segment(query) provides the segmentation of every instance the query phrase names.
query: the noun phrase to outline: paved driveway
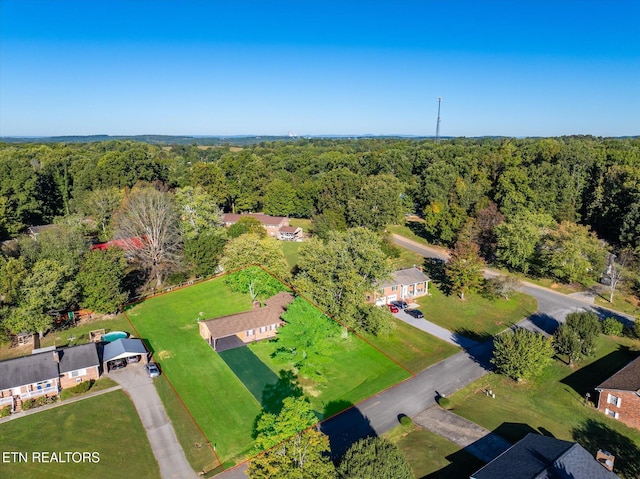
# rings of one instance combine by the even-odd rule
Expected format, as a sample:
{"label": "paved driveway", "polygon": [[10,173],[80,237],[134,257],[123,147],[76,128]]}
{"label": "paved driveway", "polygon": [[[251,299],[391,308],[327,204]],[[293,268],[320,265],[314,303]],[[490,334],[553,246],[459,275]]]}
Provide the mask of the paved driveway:
{"label": "paved driveway", "polygon": [[477,342],[441,327],[431,322],[424,318],[416,318],[405,312],[405,310],[399,310],[399,313],[393,313],[395,317],[402,321],[430,334],[451,344],[467,349],[471,348],[478,345]]}
{"label": "paved driveway", "polygon": [[[172,425],[167,416],[163,406],[151,379],[147,375],[142,363],[131,364],[120,370],[110,372],[108,376],[121,385],[124,391],[128,393],[136,409],[147,434],[152,450],[159,465],[161,475],[163,479],[194,479],[198,477],[190,466],[178,441]],[[154,380],[164,380],[162,377]]]}

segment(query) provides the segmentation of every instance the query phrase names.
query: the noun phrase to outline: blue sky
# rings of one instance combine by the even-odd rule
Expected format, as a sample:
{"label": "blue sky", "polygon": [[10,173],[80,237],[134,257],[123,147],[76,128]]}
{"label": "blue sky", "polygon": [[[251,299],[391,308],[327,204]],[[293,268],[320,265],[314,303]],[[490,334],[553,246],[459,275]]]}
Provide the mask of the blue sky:
{"label": "blue sky", "polygon": [[553,136],[575,134],[610,136],[640,135],[640,0],[596,1],[487,1],[304,1],[228,1],[0,0],[0,136],[119,134],[233,135],[238,134],[282,135],[377,134],[434,135],[438,97],[442,97],[441,134],[449,136]]}

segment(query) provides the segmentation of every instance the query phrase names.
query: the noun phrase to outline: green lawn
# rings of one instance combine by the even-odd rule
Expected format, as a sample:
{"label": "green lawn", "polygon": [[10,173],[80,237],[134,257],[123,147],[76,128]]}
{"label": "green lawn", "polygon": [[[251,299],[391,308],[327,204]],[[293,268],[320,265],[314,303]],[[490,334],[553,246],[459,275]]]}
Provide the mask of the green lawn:
{"label": "green lawn", "polygon": [[299,256],[299,250],[303,242],[287,241],[281,241],[280,245],[290,268],[294,268],[297,264]]}
{"label": "green lawn", "polygon": [[[48,333],[41,341],[41,347],[46,347],[55,345],[59,347],[70,346],[78,344],[84,344],[89,342],[89,332],[93,330],[104,329],[108,332],[122,330],[131,332],[130,325],[124,315],[120,314],[113,319],[94,319],[88,322],[84,322],[78,326],[70,328],[65,330]],[[33,344],[13,348],[9,348],[9,344],[3,344],[0,350],[0,360],[31,354]]]}
{"label": "green lawn", "polygon": [[[121,390],[55,408],[10,421],[0,425],[0,443],[3,451],[28,452],[28,463],[3,463],[0,474],[4,479],[52,478],[102,478],[129,477],[154,479],[161,476],[141,422],[132,403]],[[31,452],[98,452],[100,461],[96,463],[51,463],[33,462]]]}
{"label": "green lawn", "polygon": [[438,362],[460,351],[458,347],[452,345],[401,321],[394,318],[395,327],[389,335],[377,337],[372,335],[364,335],[366,340],[412,372],[417,373]]}
{"label": "green lawn", "polygon": [[[127,313],[141,336],[147,340],[164,372],[209,440],[216,445],[217,454],[226,466],[251,452],[253,442],[251,435],[254,422],[262,407],[270,404],[274,397],[262,397],[265,391],[280,398],[290,392],[289,385],[297,380],[321,417],[337,412],[338,405],[357,402],[411,376],[411,374],[365,342],[350,334],[323,366],[324,382],[296,377],[297,371],[292,371],[291,377],[281,375],[281,371],[293,370],[291,364],[277,364],[270,357],[277,343],[264,342],[220,354],[213,351],[198,334],[197,319],[216,317],[250,309],[249,296],[231,292],[220,278],[147,300],[130,308]],[[200,468],[203,461],[191,459],[195,469]]]}
{"label": "green lawn", "polygon": [[463,450],[455,444],[431,432],[413,424],[409,426],[398,426],[384,435],[388,439],[399,447],[409,462],[416,478],[443,479],[468,479],[470,475],[484,465],[484,463]]}
{"label": "green lawn", "polygon": [[170,419],[180,443],[190,464],[195,471],[211,471],[216,469],[219,465],[218,461],[208,444],[207,439],[202,433],[187,410],[171,387],[165,376],[153,382],[163,403],[168,416]]}
{"label": "green lawn", "polygon": [[[626,339],[601,336],[598,341],[596,355],[579,364],[579,369],[570,369],[560,361],[555,361],[537,381],[529,383],[518,383],[497,374],[487,375],[451,396],[452,406],[456,413],[498,433],[506,439],[515,442],[529,432],[539,432],[552,435],[560,439],[577,441],[590,452],[595,454],[596,450],[601,447],[612,451],[616,456],[616,471],[630,477],[637,477],[640,473],[640,431],[629,428],[590,407],[585,407],[585,393],[590,392],[592,401],[597,399],[593,388],[638,355],[629,351],[629,347],[640,349],[640,342]],[[488,388],[495,392],[496,398],[487,397],[484,392]]]}
{"label": "green lawn", "polygon": [[516,293],[508,300],[501,299],[491,300],[486,299],[476,293],[466,294],[464,302],[456,295],[445,296],[434,283],[429,285],[430,296],[425,296],[417,299],[426,319],[447,329],[473,339],[485,339],[496,334],[521,320],[537,310],[537,301],[531,296],[521,293]]}
{"label": "green lawn", "polygon": [[130,308],[127,314],[141,336],[147,340],[164,373],[171,382],[208,439],[214,444],[222,461],[229,461],[247,454],[251,448],[250,439],[254,421],[260,410],[260,405],[226,364],[199,335],[197,320],[212,318],[247,310],[251,307],[249,296],[229,291],[221,277],[147,300]]}

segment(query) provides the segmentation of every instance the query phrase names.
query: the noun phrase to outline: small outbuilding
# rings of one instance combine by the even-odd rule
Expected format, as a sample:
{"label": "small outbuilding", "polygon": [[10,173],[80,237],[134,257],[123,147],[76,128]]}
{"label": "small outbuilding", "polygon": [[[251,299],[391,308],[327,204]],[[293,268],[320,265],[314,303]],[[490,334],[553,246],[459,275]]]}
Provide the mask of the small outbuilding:
{"label": "small outbuilding", "polygon": [[149,353],[141,339],[133,338],[127,338],[125,339],[121,339],[108,343],[104,346],[102,354],[103,369],[106,373],[108,370],[108,363],[111,361],[130,358],[136,356],[141,356],[142,361],[144,364],[148,363]]}

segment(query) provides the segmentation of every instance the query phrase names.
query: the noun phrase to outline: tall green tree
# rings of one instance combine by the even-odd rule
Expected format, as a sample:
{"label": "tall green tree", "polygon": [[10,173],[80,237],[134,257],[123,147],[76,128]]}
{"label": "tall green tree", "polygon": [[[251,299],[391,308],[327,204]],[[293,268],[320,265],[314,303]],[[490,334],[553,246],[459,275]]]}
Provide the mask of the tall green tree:
{"label": "tall green tree", "polygon": [[367,325],[357,324],[355,320],[358,314],[358,308],[363,303],[366,292],[374,290],[376,284],[390,277],[391,266],[381,247],[381,237],[365,228],[354,228],[343,232],[333,232],[326,241],[314,239],[304,243],[300,250],[298,265],[299,271],[296,280],[299,289],[306,294],[325,311],[348,326],[361,329]]}
{"label": "tall green tree", "polygon": [[201,234],[207,233],[211,234],[217,229],[222,228],[221,212],[217,205],[213,196],[209,194],[201,187],[192,187],[189,186],[175,190],[175,200],[179,215],[181,232],[183,240],[193,240]]}
{"label": "tall green tree", "polygon": [[380,232],[387,224],[397,224],[402,221],[406,208],[403,201],[405,186],[393,174],[379,174],[381,175],[370,176],[365,179],[355,197],[348,200],[347,219],[350,226],[362,226]]}
{"label": "tall green tree", "polygon": [[94,250],[87,253],[77,276],[77,280],[82,292],[81,306],[90,310],[101,313],[109,313],[117,310],[128,298],[128,294],[123,287],[123,282],[127,266],[124,251],[119,248],[115,247],[104,250]]}
{"label": "tall green tree", "polygon": [[494,341],[495,348],[491,362],[498,372],[519,381],[531,379],[540,375],[546,366],[550,364],[555,353],[553,346],[552,339],[526,329],[516,328],[513,332],[507,331],[497,336]]}
{"label": "tall green tree", "polygon": [[567,356],[569,364],[569,366],[573,366],[574,362],[582,358],[583,358],[581,340],[579,335],[575,330],[565,323],[563,323],[557,329],[553,337],[553,344],[555,351],[559,354],[563,354]]}
{"label": "tall green tree", "polygon": [[465,293],[472,291],[476,291],[482,284],[484,262],[479,254],[479,249],[478,245],[469,241],[458,241],[451,253],[451,256],[446,266],[446,273],[447,279],[452,291],[457,294],[464,300]]}
{"label": "tall green tree", "polygon": [[280,414],[264,413],[258,418],[256,425],[256,447],[264,452],[251,460],[248,472],[249,477],[253,479],[270,479],[274,478],[293,479],[333,479],[335,475],[335,469],[328,457],[329,447],[329,442],[326,436],[312,428],[317,419],[308,401],[303,398],[288,397],[283,400],[283,406]]}
{"label": "tall green tree", "polygon": [[268,215],[289,217],[296,212],[296,192],[290,181],[279,179],[273,181],[266,187],[263,199],[264,211]]}
{"label": "tall green tree", "polygon": [[354,443],[348,450],[342,459],[337,469],[338,475],[341,479],[413,479],[415,476],[408,461],[400,449],[388,440],[381,437],[369,437]]}
{"label": "tall green tree", "polygon": [[233,271],[257,264],[261,266],[278,278],[285,280],[289,280],[289,267],[279,242],[273,238],[257,235],[249,232],[229,241],[224,248],[223,258],[221,264],[225,271]]}
{"label": "tall green tree", "polygon": [[569,313],[566,318],[565,325],[576,333],[580,341],[580,352],[582,356],[589,356],[594,353],[596,340],[601,332],[601,325],[597,315],[593,312],[589,311],[582,311],[578,312]]}
{"label": "tall green tree", "polygon": [[497,261],[510,269],[527,273],[535,266],[537,248],[541,242],[544,235],[552,226],[554,222],[550,216],[545,214],[534,214],[525,212],[512,218],[508,221],[500,224],[495,227],[497,247],[496,254]]}

